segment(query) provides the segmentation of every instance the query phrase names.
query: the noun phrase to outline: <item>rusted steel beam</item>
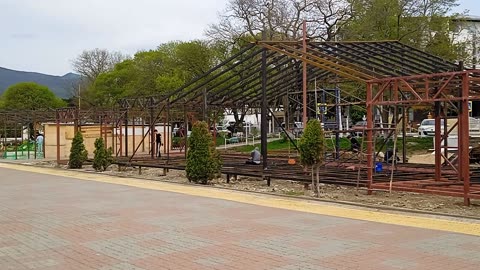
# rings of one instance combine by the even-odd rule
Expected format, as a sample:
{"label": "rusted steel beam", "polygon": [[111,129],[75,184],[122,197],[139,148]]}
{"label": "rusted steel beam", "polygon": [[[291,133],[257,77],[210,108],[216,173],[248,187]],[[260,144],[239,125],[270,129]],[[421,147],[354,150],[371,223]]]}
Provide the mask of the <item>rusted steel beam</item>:
{"label": "rusted steel beam", "polygon": [[367,160],[367,167],[366,165],[367,172],[368,190],[368,194],[372,194],[373,174],[374,163],[373,156],[374,158],[373,139],[373,110],[374,110],[372,102],[372,83],[367,83],[366,95],[367,101],[367,116],[366,114],[367,120],[367,148],[367,154],[366,152]]}
{"label": "rusted steel beam", "polygon": [[441,159],[442,158],[441,151],[441,144],[442,134],[441,123],[440,110],[441,112],[440,102],[436,102],[435,105],[434,115],[435,119],[435,135],[434,139],[435,163],[435,180],[439,181],[441,177],[441,168],[442,164]]}
{"label": "rusted steel beam", "polygon": [[58,110],[56,113],[57,114],[56,117],[57,118],[56,121],[56,148],[57,154],[56,152],[57,160],[57,165],[60,165],[60,158],[61,160],[60,153],[60,114]]}
{"label": "rusted steel beam", "polygon": [[458,116],[459,120],[458,119],[459,127],[458,134],[459,138],[458,142],[459,148],[459,166],[461,174],[461,179],[464,183],[464,204],[468,206],[470,205],[470,201],[469,194],[470,190],[469,159],[469,111],[468,100],[469,92],[468,73],[465,73],[462,75],[463,79],[461,97],[465,99],[461,101],[461,104]]}

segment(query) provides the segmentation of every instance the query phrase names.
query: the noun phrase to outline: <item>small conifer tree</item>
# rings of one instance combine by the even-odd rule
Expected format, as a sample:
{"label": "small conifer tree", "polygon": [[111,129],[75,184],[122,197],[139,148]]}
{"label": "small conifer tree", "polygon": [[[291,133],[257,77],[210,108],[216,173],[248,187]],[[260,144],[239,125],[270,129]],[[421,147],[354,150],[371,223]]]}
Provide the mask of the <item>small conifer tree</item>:
{"label": "small conifer tree", "polygon": [[211,142],[211,146],[210,148],[211,152],[211,156],[213,165],[213,171],[214,177],[221,177],[221,170],[223,163],[221,158],[220,153],[216,148],[216,145],[212,138]]}
{"label": "small conifer tree", "polygon": [[87,159],[88,157],[88,153],[84,146],[83,139],[81,132],[77,132],[72,141],[72,145],[70,150],[69,163],[69,168],[72,169],[77,169],[82,168],[83,164]]}
{"label": "small conifer tree", "polygon": [[103,138],[97,138],[94,144],[95,148],[94,153],[93,168],[97,171],[104,171],[111,165],[113,161],[113,156],[112,158],[113,151],[111,147],[107,149],[105,146]]}
{"label": "small conifer tree", "polygon": [[189,149],[187,155],[186,169],[187,179],[196,183],[207,184],[209,180],[213,179],[216,174],[220,171],[221,165],[221,161],[218,152],[215,148],[212,137],[209,131],[208,126],[205,122],[201,121],[195,123],[192,128],[192,132],[188,140]]}
{"label": "small conifer tree", "polygon": [[[320,123],[317,119],[313,119],[308,122],[299,144],[300,156],[300,160],[303,165],[308,167],[311,166],[312,180],[312,188],[317,196],[319,195],[319,167],[324,163],[325,141],[323,130]],[[316,183],[314,180],[314,171],[316,168]]]}

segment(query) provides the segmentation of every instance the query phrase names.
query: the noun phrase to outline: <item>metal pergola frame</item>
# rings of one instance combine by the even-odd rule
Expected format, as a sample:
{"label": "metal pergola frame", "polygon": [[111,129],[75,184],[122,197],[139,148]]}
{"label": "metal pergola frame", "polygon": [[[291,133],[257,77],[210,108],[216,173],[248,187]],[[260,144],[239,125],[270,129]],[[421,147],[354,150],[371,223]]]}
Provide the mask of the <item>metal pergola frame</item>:
{"label": "metal pergola frame", "polygon": [[[435,137],[434,141],[435,157],[435,173],[433,181],[420,181],[416,187],[411,184],[400,183],[393,185],[393,189],[408,191],[424,191],[424,186],[445,186],[462,184],[463,192],[438,189],[429,193],[456,196],[463,195],[465,205],[469,205],[471,197],[478,197],[478,191],[471,192],[469,157],[469,110],[468,105],[470,101],[480,101],[480,69],[472,71],[463,71],[388,78],[371,80],[367,82],[367,173],[369,192],[375,187],[374,178],[374,151],[373,147],[374,125],[373,113],[374,107],[382,105],[407,106],[421,104],[435,106]],[[451,127],[447,127],[447,116],[445,112],[448,106],[454,107],[457,113],[457,122]],[[458,140],[458,147],[448,145],[447,139],[454,128],[457,128]],[[445,181],[444,174],[445,170],[453,170],[457,177],[456,181]],[[455,152],[453,158],[449,158],[449,151]],[[440,126],[443,119],[444,127]],[[384,187],[380,183],[377,187]]]}
{"label": "metal pergola frame", "polygon": [[[187,125],[195,119],[211,120],[209,116],[215,115],[222,109],[241,109],[252,108],[261,109],[262,121],[261,120],[263,169],[267,169],[268,154],[266,148],[267,116],[273,109],[281,107],[282,98],[292,93],[303,93],[302,107],[307,107],[306,87],[316,81],[326,88],[335,88],[343,83],[353,83],[365,85],[367,94],[365,104],[367,108],[367,174],[370,192],[375,186],[373,169],[375,154],[372,143],[374,134],[378,129],[373,127],[373,107],[378,106],[408,106],[421,103],[436,106],[437,118],[441,117],[439,103],[457,106],[458,114],[459,142],[462,146],[459,150],[459,165],[450,164],[458,171],[458,180],[464,183],[464,192],[465,204],[469,204],[469,197],[475,197],[468,191],[469,181],[469,170],[462,167],[468,166],[468,113],[464,114],[468,101],[480,99],[477,80],[480,75],[477,71],[465,72],[461,66],[395,41],[355,42],[312,42],[305,39],[298,41],[259,41],[246,46],[205,73],[177,89],[154,97],[134,97],[122,99],[114,111],[91,117],[102,124],[109,124],[121,130],[122,125],[126,128],[132,115],[141,115],[149,127],[141,143],[149,136],[150,143],[155,142],[151,131],[158,120],[168,125],[175,118]],[[82,112],[77,112],[77,116],[69,112],[58,110],[56,118],[57,124],[63,121],[75,121],[79,126]],[[130,162],[137,152],[129,153],[126,146],[128,134],[125,134],[125,151],[122,151],[122,138],[116,152],[118,156],[125,156]],[[435,180],[441,180],[442,172],[441,156],[436,153]],[[442,147],[441,142],[442,134],[436,134],[435,146]],[[348,97],[350,93],[342,92],[342,97]],[[308,116],[304,108],[303,120]],[[185,156],[188,147],[185,141]],[[164,149],[167,153],[167,163],[169,149]],[[150,158],[154,158],[153,151]]]}

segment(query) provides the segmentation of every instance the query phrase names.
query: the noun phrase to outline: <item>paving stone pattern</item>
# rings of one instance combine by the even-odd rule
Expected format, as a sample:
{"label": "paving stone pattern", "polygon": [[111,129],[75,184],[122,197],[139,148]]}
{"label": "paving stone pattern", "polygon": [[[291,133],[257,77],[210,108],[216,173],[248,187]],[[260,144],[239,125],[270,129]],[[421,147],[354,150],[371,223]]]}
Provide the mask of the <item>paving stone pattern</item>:
{"label": "paving stone pattern", "polygon": [[311,269],[319,270],[342,269],[480,269],[480,238],[472,236],[325,216],[173,193],[10,170],[0,168],[0,269],[99,269],[103,270],[182,269],[266,269],[282,270]]}

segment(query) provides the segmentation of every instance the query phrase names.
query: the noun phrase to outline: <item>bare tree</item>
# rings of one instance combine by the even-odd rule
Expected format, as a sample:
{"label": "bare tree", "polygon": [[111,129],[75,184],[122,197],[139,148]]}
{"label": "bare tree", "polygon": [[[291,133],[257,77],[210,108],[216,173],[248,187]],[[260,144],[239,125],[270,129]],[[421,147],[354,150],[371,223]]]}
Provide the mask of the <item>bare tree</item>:
{"label": "bare tree", "polygon": [[312,39],[331,40],[342,27],[351,18],[352,12],[351,6],[347,0],[305,0],[301,1],[297,0],[230,0],[224,15],[221,15],[219,23],[210,26],[206,33],[213,40],[234,41],[247,35],[253,37],[258,41],[262,36],[258,34],[265,29],[267,34],[267,39],[286,40],[298,40],[302,35],[302,24],[303,20],[307,20],[308,24],[307,29],[307,35]]}
{"label": "bare tree", "polygon": [[319,1],[313,1],[313,6],[312,10],[309,15],[314,17],[309,18],[308,21],[312,22],[311,31],[319,38],[323,40],[330,41],[336,39],[337,35],[348,22],[352,18],[353,10],[351,5],[345,1],[341,0],[321,0]]}
{"label": "bare tree", "polygon": [[108,50],[96,48],[92,50],[86,50],[84,51],[72,61],[72,63],[74,70],[84,77],[89,83],[93,83],[98,76],[102,73],[112,70],[115,65],[116,64],[128,58],[127,56],[119,52],[109,52]]}

